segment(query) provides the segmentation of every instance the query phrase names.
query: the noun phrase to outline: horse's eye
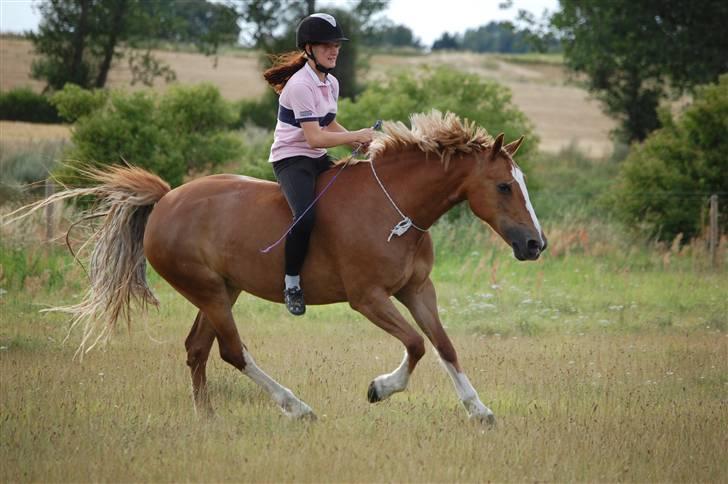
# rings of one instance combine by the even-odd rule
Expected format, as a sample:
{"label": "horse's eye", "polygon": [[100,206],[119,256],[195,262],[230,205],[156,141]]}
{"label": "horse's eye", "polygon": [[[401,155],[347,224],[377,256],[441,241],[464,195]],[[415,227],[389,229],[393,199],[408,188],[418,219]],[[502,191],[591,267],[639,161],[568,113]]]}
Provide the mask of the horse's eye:
{"label": "horse's eye", "polygon": [[497,188],[500,193],[507,194],[511,193],[511,188],[510,184],[506,183],[501,183],[497,185]]}

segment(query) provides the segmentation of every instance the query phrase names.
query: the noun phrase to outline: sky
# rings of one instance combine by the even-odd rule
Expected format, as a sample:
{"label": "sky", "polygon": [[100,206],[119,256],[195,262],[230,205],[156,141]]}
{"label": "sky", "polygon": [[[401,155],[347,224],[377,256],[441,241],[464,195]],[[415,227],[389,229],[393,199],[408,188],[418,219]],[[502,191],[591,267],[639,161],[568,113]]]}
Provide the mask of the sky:
{"label": "sky", "polygon": [[[476,28],[491,21],[512,20],[516,18],[519,9],[525,9],[539,18],[544,10],[555,11],[558,7],[558,0],[513,0],[510,9],[500,9],[499,5],[504,0],[390,0],[389,8],[383,13],[396,24],[403,24],[410,28],[423,45],[429,46],[445,32],[454,33],[461,33],[470,28]],[[39,15],[31,6],[38,0],[0,0],[0,32],[20,32],[36,29],[39,21]],[[355,0],[320,0],[319,4],[343,6]]]}

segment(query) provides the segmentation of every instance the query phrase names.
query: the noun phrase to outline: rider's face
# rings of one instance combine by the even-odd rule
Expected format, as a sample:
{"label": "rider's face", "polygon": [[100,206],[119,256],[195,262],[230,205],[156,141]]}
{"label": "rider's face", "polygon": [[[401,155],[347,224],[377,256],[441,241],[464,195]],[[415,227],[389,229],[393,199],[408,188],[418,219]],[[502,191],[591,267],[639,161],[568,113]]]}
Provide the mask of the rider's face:
{"label": "rider's face", "polygon": [[337,59],[341,46],[341,42],[327,42],[329,43],[311,44],[308,46],[312,51],[318,63],[327,68],[335,68]]}

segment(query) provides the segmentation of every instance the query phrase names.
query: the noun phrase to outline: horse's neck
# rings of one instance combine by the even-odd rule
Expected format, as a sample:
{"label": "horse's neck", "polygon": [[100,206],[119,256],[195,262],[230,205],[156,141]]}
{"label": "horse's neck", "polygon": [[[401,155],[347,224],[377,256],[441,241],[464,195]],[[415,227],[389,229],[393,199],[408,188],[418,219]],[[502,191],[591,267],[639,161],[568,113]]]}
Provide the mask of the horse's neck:
{"label": "horse's neck", "polygon": [[424,228],[429,227],[446,212],[462,199],[461,188],[468,162],[464,160],[451,160],[447,171],[435,154],[426,159],[425,154],[417,150],[388,154],[374,162],[375,169],[385,188],[397,204],[399,209],[417,225]]}

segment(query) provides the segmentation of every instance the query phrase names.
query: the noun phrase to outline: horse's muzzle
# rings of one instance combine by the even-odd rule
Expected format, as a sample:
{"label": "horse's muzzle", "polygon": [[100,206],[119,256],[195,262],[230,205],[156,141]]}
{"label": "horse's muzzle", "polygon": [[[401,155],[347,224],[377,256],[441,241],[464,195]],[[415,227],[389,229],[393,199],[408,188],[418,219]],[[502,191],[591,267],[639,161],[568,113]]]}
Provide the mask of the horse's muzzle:
{"label": "horse's muzzle", "polygon": [[542,252],[547,248],[548,243],[545,237],[541,236],[541,241],[533,238],[521,237],[513,239],[512,238],[511,245],[515,257],[520,261],[533,260],[537,260]]}

